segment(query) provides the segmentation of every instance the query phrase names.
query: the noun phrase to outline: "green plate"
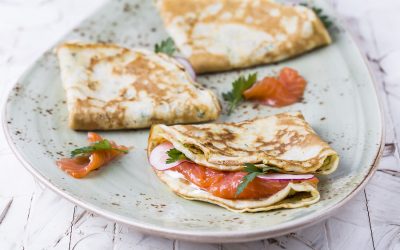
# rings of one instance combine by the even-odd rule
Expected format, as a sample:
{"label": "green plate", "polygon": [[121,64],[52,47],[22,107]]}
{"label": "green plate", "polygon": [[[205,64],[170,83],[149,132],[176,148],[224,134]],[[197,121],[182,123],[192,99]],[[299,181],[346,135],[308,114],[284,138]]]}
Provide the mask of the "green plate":
{"label": "green plate", "polygon": [[[132,152],[110,165],[92,173],[88,178],[78,180],[70,177],[55,165],[55,160],[67,154],[77,145],[86,145],[86,133],[73,131],[67,127],[67,109],[56,58],[51,49],[42,56],[20,79],[10,93],[4,108],[3,125],[10,146],[26,168],[37,178],[56,192],[82,207],[116,221],[131,225],[141,231],[166,237],[204,242],[236,242],[253,240],[281,235],[318,222],[340,207],[360,190],[373,173],[382,150],[383,126],[380,108],[374,84],[361,54],[346,30],[340,24],[339,20],[332,18],[336,27],[330,31],[334,41],[332,45],[281,63],[237,71],[202,76],[198,78],[199,82],[216,91],[219,96],[230,88],[232,80],[243,74],[258,72],[259,77],[269,74],[287,66],[297,69],[308,81],[303,102],[284,108],[274,108],[245,103],[230,117],[222,115],[219,121],[239,121],[254,117],[298,110],[302,111],[309,123],[341,156],[340,166],[334,174],[321,178],[321,201],[309,207],[248,214],[234,213],[212,204],[185,200],[173,194],[156,176],[148,163],[145,151],[149,130],[103,132],[102,135],[121,144],[134,146]],[[167,37],[161,21],[150,1],[110,1],[95,14],[66,36],[63,40],[101,41],[118,43],[130,47],[142,47],[153,49],[154,44]],[[333,14],[325,3],[318,3],[331,18]]]}

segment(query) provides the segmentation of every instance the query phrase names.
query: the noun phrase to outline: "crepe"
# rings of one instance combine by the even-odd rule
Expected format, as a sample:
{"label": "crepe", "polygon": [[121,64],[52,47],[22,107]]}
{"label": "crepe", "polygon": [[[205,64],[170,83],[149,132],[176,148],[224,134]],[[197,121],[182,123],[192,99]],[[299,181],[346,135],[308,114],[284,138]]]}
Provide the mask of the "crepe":
{"label": "crepe", "polygon": [[[273,166],[281,169],[283,173],[299,174],[308,173],[330,174],[338,167],[339,157],[335,151],[317,135],[299,112],[283,113],[267,117],[235,123],[208,124],[196,125],[177,125],[173,126],[159,125],[152,126],[148,144],[148,153],[149,157],[155,147],[165,142],[170,142],[174,147],[185,155],[187,159],[199,165],[222,171],[243,171],[246,163],[251,163],[260,168],[268,166]],[[300,207],[312,204],[318,201],[320,196],[316,186],[306,181],[292,181],[283,189],[269,197],[258,199],[225,199],[214,195],[189,182],[182,174],[171,170],[161,171],[154,169],[158,176],[164,182],[177,194],[187,199],[205,201],[219,205],[233,211],[242,212],[250,212],[265,211],[278,208],[291,208]]]}
{"label": "crepe", "polygon": [[194,185],[189,183],[183,176],[168,170],[166,171],[155,171],[158,176],[173,192],[182,197],[189,200],[197,200],[212,203],[218,205],[235,212],[256,212],[267,211],[282,208],[296,208],[311,205],[319,201],[320,195],[316,186],[305,182],[301,183],[296,183],[290,182],[284,189],[269,197],[258,199],[236,199],[234,200],[221,198],[200,189]]}
{"label": "crepe", "polygon": [[280,61],[303,53],[318,47],[332,43],[328,32],[313,10],[303,6],[286,5],[267,0],[158,0],[156,3],[167,30],[182,54],[189,59],[197,73],[221,71]]}
{"label": "crepe", "polygon": [[143,49],[130,49],[111,44],[100,44],[66,43],[56,48],[61,72],[62,83],[66,93],[69,116],[69,125],[72,129],[83,130],[102,130],[144,128],[159,123],[169,124],[202,122],[217,119],[221,109],[217,97],[213,92],[202,87],[192,79],[184,67],[174,59],[162,53],[157,54]]}
{"label": "crepe", "polygon": [[313,131],[300,112],[293,113],[283,113],[263,118],[235,123],[231,123],[192,125],[177,125],[173,126],[159,125],[153,126],[150,133],[148,151],[152,149],[163,141],[169,141],[188,158],[201,165],[222,171],[237,171],[243,169],[245,163],[261,164],[275,166],[287,172],[329,174],[337,169],[339,158],[336,152]]}

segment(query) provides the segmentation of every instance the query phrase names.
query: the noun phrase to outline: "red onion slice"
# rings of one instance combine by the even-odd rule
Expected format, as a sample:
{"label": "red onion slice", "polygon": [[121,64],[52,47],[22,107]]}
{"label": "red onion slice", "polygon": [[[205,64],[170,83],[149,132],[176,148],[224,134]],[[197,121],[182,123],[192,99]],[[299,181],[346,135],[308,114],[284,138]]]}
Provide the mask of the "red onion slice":
{"label": "red onion slice", "polygon": [[193,80],[196,80],[196,74],[190,62],[185,58],[177,56],[173,57],[182,65],[189,74]]}
{"label": "red onion slice", "polygon": [[154,148],[150,154],[150,156],[149,160],[151,165],[156,169],[162,171],[167,170],[176,166],[187,160],[179,160],[175,162],[168,164],[167,165],[166,161],[169,157],[167,153],[167,151],[174,148],[173,144],[169,142],[165,142],[165,143],[160,144]]}
{"label": "red onion slice", "polygon": [[311,174],[294,175],[292,174],[283,174],[275,173],[273,174],[268,174],[258,175],[257,177],[262,179],[269,180],[306,180],[311,179],[315,176]]}

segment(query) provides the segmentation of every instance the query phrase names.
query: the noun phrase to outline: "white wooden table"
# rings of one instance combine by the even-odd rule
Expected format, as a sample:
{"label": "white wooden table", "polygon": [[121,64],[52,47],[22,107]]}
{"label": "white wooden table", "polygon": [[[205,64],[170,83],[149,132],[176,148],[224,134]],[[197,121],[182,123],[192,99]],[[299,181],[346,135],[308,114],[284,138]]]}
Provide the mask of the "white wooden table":
{"label": "white wooden table", "polygon": [[[359,42],[373,70],[379,86],[386,117],[386,147],[384,156],[377,172],[364,190],[329,219],[312,227],[277,238],[241,244],[202,244],[171,240],[145,235],[125,226],[92,214],[62,198],[35,181],[16,159],[7,145],[4,136],[0,132],[0,249],[199,249],[400,249],[400,163],[398,150],[400,131],[400,0],[329,0],[335,9],[345,20]],[[0,101],[4,100],[6,92],[24,70],[29,65],[45,50],[99,6],[107,0],[0,0]]]}

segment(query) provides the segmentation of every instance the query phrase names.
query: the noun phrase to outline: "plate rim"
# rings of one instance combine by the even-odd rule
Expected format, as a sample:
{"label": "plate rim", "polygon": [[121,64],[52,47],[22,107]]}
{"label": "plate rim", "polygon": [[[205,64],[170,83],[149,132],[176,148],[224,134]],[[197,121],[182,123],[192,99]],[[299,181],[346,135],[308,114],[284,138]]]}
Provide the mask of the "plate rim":
{"label": "plate rim", "polygon": [[[368,75],[372,83],[377,102],[381,128],[380,132],[381,136],[378,149],[370,166],[368,173],[356,187],[346,196],[331,207],[317,211],[299,219],[279,224],[272,229],[268,228],[255,230],[247,230],[232,232],[227,231],[223,232],[189,232],[182,230],[168,229],[148,223],[133,220],[84,201],[58,188],[49,180],[38,172],[35,169],[20,153],[12,139],[8,127],[6,118],[8,118],[7,105],[15,87],[19,82],[23,78],[28,74],[41,58],[53,48],[59,41],[58,40],[47,50],[33,62],[9,88],[6,94],[1,109],[2,117],[1,121],[2,125],[2,129],[8,144],[14,154],[25,169],[48,188],[62,197],[79,206],[96,214],[111,220],[117,222],[133,227],[137,231],[161,237],[180,240],[204,243],[235,243],[252,241],[281,236],[282,235],[311,226],[329,217],[331,214],[344,205],[363,189],[376,171],[379,162],[383,154],[385,135],[385,128],[382,98],[378,91],[378,85],[370,66],[365,56],[361,51],[358,41],[350,30],[339,17],[335,11],[330,8],[334,12],[337,22],[342,24],[341,27],[349,37],[364,65],[368,71]],[[94,13],[82,21],[84,21],[91,17]]]}

